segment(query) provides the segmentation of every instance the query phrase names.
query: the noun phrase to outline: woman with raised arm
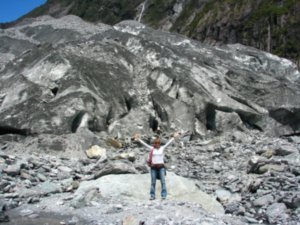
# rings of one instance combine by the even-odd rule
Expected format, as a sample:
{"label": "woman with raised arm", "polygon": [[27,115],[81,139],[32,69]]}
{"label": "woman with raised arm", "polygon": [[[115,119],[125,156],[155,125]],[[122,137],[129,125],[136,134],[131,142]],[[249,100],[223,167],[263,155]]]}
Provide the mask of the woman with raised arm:
{"label": "woman with raised arm", "polygon": [[166,169],[164,165],[164,152],[165,148],[171,144],[174,140],[176,138],[179,136],[179,133],[175,133],[173,136],[165,145],[161,146],[161,142],[159,137],[156,138],[153,143],[153,146],[151,146],[146,143],[142,140],[141,141],[139,133],[134,135],[134,140],[139,142],[143,145],[150,150],[150,152],[149,157],[147,162],[151,169],[150,173],[151,175],[150,200],[154,200],[156,196],[155,193],[156,179],[160,178],[162,190],[161,191],[161,197],[163,200],[166,199],[167,195],[167,189],[165,179]]}

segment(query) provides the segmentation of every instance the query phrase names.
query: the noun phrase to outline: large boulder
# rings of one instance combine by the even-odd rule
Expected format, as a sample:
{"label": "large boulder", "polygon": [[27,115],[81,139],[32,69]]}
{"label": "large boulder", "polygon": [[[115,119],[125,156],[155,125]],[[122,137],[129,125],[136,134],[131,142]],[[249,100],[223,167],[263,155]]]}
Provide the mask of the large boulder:
{"label": "large boulder", "polygon": [[286,204],[280,203],[274,203],[267,208],[266,213],[268,220],[269,223],[272,224],[287,224],[287,221],[288,217],[287,212],[286,214],[287,209],[285,205]]}
{"label": "large boulder", "polygon": [[[129,202],[133,201],[138,202],[143,201],[149,199],[150,183],[150,174],[126,174],[124,175],[110,175],[104,176],[96,180],[89,181],[85,181],[81,183],[79,189],[75,192],[75,196],[80,196],[92,187],[99,188],[102,197],[111,197]],[[190,179],[178,176],[171,172],[168,172],[166,178],[168,194],[168,199],[173,199],[199,203],[201,206],[209,212],[219,214],[223,214],[224,210],[220,203],[217,202],[215,198],[203,192],[196,186],[194,181]],[[160,182],[157,182],[156,188],[157,188],[156,192],[157,196],[160,196]]]}

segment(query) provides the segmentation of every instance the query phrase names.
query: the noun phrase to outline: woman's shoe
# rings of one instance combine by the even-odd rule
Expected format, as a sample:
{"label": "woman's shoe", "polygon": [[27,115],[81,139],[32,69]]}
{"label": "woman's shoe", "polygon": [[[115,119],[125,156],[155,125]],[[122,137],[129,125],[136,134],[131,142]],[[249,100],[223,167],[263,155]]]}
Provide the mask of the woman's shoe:
{"label": "woman's shoe", "polygon": [[155,197],[150,197],[150,200],[155,200]]}

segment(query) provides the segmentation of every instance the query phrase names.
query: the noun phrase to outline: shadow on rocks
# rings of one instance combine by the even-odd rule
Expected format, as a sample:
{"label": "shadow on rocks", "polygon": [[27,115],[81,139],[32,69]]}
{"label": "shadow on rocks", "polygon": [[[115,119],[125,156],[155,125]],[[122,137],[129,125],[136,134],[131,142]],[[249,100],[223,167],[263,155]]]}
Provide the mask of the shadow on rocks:
{"label": "shadow on rocks", "polygon": [[63,215],[51,213],[42,213],[36,214],[32,212],[28,212],[27,214],[20,215],[20,213],[14,212],[9,212],[8,215],[10,219],[10,220],[6,222],[2,222],[1,224],[6,225],[21,225],[19,224],[26,225],[39,225],[43,224],[52,225],[62,224],[67,225],[87,225],[91,223],[73,215]]}

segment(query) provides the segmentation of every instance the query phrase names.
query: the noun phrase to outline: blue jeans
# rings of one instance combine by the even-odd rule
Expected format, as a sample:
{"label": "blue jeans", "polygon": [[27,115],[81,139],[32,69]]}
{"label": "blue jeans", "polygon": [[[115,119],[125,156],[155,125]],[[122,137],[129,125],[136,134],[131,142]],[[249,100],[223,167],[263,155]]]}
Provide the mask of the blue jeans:
{"label": "blue jeans", "polygon": [[163,168],[151,168],[151,181],[150,196],[153,198],[155,198],[156,195],[155,194],[156,178],[157,180],[158,176],[160,177],[161,185],[161,196],[162,198],[166,198],[167,196],[167,191],[165,179],[165,168],[161,167]]}

